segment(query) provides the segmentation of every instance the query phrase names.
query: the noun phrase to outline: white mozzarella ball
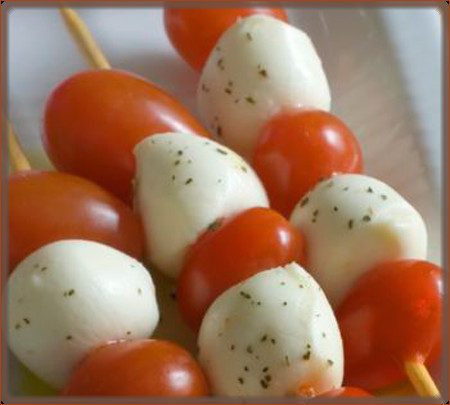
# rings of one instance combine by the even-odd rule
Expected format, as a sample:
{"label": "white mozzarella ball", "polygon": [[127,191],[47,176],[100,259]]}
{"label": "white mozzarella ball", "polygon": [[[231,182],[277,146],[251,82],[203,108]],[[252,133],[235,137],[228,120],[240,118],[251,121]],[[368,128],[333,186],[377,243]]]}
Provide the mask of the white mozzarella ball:
{"label": "white mozzarella ball", "polygon": [[260,181],[250,166],[239,156],[227,148],[213,141],[195,135],[178,133],[169,133],[150,136],[139,143],[135,149],[137,166],[135,184],[135,205],[142,219],[146,236],[148,258],[160,271],[173,278],[177,277],[187,250],[205,230],[219,218],[226,217],[252,207],[260,206],[267,207],[268,201],[265,191]]}
{"label": "white mozzarella ball", "polygon": [[257,274],[224,292],[210,307],[202,323],[198,338],[200,362],[207,376],[214,394],[232,396],[279,396],[292,395],[301,390],[311,391],[318,394],[340,386],[343,378],[343,353],[342,342],[338,326],[332,310],[322,290],[310,275],[297,264],[293,263],[286,266],[264,271]]}
{"label": "white mozzarella ball", "polygon": [[139,262],[115,249],[95,242],[79,240],[64,240],[49,244],[35,251],[19,264],[12,274],[8,282],[8,323],[9,345],[12,351],[26,367],[43,380],[55,388],[62,388],[68,379],[72,369],[91,349],[110,340],[147,338],[151,335],[157,324],[159,318],[154,286],[150,274]]}
{"label": "white mozzarella ball", "polygon": [[200,112],[205,123],[218,137],[220,141],[246,158],[250,159],[258,135],[262,127],[275,112],[284,107],[308,106],[326,110],[330,108],[330,91],[321,61],[310,39],[303,31],[277,19],[268,16],[256,15],[241,19],[228,29],[219,40],[215,49],[210,55],[201,75],[198,91],[198,103]]}
{"label": "white mozzarella ball", "polygon": [[347,174],[335,176],[320,183],[297,204],[291,216],[291,223],[301,231],[306,239],[308,263],[308,270],[324,289],[333,307],[337,306],[344,298],[354,282],[364,273],[379,264],[386,261],[406,258],[415,259],[425,259],[427,251],[427,234],[424,222],[418,212],[392,188],[380,181],[364,175]]}

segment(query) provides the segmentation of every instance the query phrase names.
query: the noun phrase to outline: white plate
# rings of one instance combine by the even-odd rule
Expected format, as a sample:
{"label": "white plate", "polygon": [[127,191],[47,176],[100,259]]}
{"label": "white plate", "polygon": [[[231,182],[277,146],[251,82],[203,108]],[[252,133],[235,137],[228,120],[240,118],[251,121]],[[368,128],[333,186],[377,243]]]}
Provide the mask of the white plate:
{"label": "white plate", "polygon": [[[429,233],[429,259],[439,264],[441,259],[440,177],[442,168],[441,155],[441,51],[442,23],[439,13],[433,9],[307,9],[297,8],[288,10],[290,22],[306,31],[312,39],[321,57],[332,89],[333,109],[356,133],[363,147],[367,172],[393,186],[417,208],[425,219]],[[87,67],[61,20],[58,11],[51,9],[16,9],[8,13],[9,114],[17,133],[34,167],[41,168],[50,167],[40,142],[41,116],[44,100],[54,86],[69,75]],[[164,32],[161,9],[106,8],[78,10],[114,67],[129,70],[139,74],[158,84],[177,97],[195,114],[196,110],[194,94],[198,77],[175,52]],[[176,311],[176,304],[170,297],[173,286],[161,277],[154,274],[157,279],[163,320],[158,336],[177,341],[194,352],[195,346],[194,337],[183,325]],[[12,374],[12,393],[39,394],[41,390],[15,363]]]}

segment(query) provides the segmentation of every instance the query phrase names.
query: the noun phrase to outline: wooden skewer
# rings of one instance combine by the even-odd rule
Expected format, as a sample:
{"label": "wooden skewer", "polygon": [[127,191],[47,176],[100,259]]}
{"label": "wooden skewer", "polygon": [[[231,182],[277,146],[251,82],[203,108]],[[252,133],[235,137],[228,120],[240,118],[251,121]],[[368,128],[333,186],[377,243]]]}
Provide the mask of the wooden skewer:
{"label": "wooden skewer", "polygon": [[13,172],[25,171],[31,169],[31,166],[23,151],[22,150],[14,131],[12,126],[9,122],[7,126],[8,138],[8,145],[10,162]]}
{"label": "wooden skewer", "polygon": [[415,389],[417,393],[421,396],[428,397],[441,397],[440,393],[429,372],[424,364],[416,362],[408,362],[407,360],[404,364],[405,371],[411,383]]}
{"label": "wooden skewer", "polygon": [[111,66],[98,45],[93,38],[88,28],[76,11],[69,8],[64,7],[59,10],[67,26],[76,42],[88,61],[93,67],[101,69],[111,69]]}
{"label": "wooden skewer", "polygon": [[[79,16],[77,12],[69,8],[61,8],[61,14],[65,22],[76,41],[79,47],[91,65],[96,68],[103,69],[110,69],[111,67],[108,61],[90,33],[87,27]],[[8,137],[8,145],[11,168],[13,172],[23,171],[31,169],[31,166],[22,149],[11,124],[9,122],[7,127]]]}
{"label": "wooden skewer", "polygon": [[[95,41],[86,25],[76,11],[69,8],[64,7],[60,10],[62,16],[79,47],[91,65],[96,68],[103,69],[111,69],[111,65],[104,55],[101,49]],[[440,394],[426,367],[422,364],[409,362],[405,362],[405,369],[408,376],[417,393],[422,396],[428,396],[439,397]]]}

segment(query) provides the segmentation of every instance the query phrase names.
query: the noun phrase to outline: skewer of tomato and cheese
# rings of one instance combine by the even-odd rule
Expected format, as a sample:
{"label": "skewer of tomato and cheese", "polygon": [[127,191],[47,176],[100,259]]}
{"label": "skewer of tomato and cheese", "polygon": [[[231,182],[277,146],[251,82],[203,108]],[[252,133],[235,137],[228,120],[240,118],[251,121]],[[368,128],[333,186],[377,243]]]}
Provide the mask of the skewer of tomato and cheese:
{"label": "skewer of tomato and cheese", "polygon": [[268,16],[256,15],[239,20],[222,35],[208,59],[201,75],[198,90],[198,105],[204,121],[221,142],[236,151],[244,157],[250,159],[261,128],[271,116],[284,107],[308,106],[329,111],[331,98],[327,80],[319,57],[309,37],[302,31],[280,20]]}
{"label": "skewer of tomato and cheese", "polygon": [[159,319],[159,314],[153,281],[149,273],[138,261],[115,249],[96,242],[80,240],[63,240],[46,245],[35,251],[19,264],[8,280],[8,342],[12,351],[26,367],[54,388],[62,388],[67,381],[74,366],[92,349],[111,340],[148,338],[153,332]]}
{"label": "skewer of tomato and cheese", "polygon": [[230,288],[217,298],[208,310],[203,320],[198,337],[199,359],[210,382],[212,391],[215,395],[240,396],[283,396],[304,394],[308,395],[319,394],[341,386],[343,375],[343,353],[340,332],[332,310],[322,290],[312,277],[295,262],[285,266],[263,271]]}
{"label": "skewer of tomato and cheese", "polygon": [[137,171],[135,182],[135,201],[136,207],[142,218],[147,241],[148,259],[160,270],[174,279],[178,276],[187,248],[194,243],[201,233],[218,220],[252,207],[268,207],[268,201],[263,186],[250,166],[239,156],[229,149],[213,141],[192,134],[174,133],[166,133],[152,136],[139,143],[135,149]]}
{"label": "skewer of tomato and cheese", "polygon": [[316,279],[323,288],[333,307],[339,305],[352,285],[361,275],[375,266],[384,262],[403,258],[416,259],[425,259],[427,252],[427,234],[424,222],[419,213],[402,197],[394,189],[382,182],[369,176],[352,174],[334,176],[321,182],[298,203],[291,216],[290,222],[302,231],[307,244],[308,270]]}

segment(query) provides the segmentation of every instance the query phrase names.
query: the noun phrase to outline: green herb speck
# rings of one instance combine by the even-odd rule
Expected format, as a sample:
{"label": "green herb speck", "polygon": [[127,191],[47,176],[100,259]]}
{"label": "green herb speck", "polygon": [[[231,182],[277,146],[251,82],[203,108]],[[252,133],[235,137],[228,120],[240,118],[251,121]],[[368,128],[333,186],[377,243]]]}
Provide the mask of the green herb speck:
{"label": "green herb speck", "polygon": [[309,201],[309,198],[307,197],[303,199],[300,203],[300,207],[304,207]]}
{"label": "green herb speck", "polygon": [[207,231],[214,231],[219,228],[222,221],[222,218],[219,218],[214,221],[208,226]]}
{"label": "green herb speck", "polygon": [[311,356],[311,351],[309,350],[302,356],[303,360],[309,360]]}
{"label": "green herb speck", "polygon": [[267,78],[268,74],[267,75],[267,70],[265,69],[261,69],[261,67],[258,71],[258,74],[265,78]]}

